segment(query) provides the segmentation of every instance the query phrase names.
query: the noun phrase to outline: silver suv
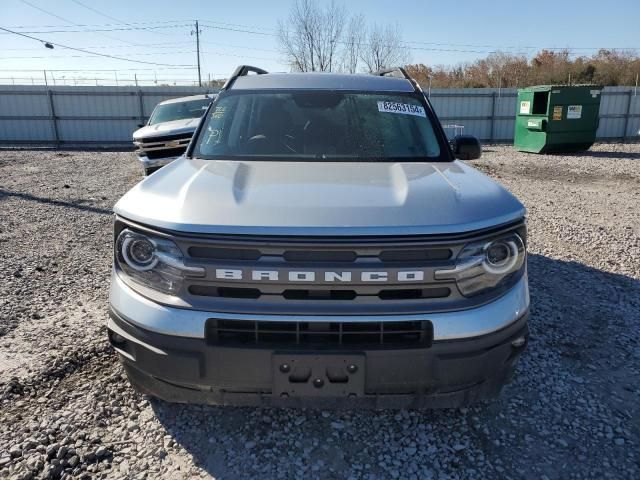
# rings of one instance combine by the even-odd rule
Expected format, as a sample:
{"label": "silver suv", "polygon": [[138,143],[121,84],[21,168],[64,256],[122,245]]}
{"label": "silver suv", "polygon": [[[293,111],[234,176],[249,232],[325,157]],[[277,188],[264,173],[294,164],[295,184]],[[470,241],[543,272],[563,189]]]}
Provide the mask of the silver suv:
{"label": "silver suv", "polygon": [[241,405],[403,407],[411,408],[460,406],[498,395],[527,343],[529,299],[527,279],[525,209],[507,190],[463,161],[481,156],[477,139],[460,135],[449,143],[425,94],[401,68],[370,75],[305,74],[272,74],[244,65],[235,72],[205,115],[185,155],[134,187],[115,205],[115,258],[110,295],[109,339],[123,363],[129,380],[140,391],[169,401]]}
{"label": "silver suv", "polygon": [[138,158],[142,165],[146,176],[174,160],[184,153],[195,131],[202,116],[215,96],[207,94],[170,99],[159,103],[153,111],[147,124],[133,133],[133,141]]}

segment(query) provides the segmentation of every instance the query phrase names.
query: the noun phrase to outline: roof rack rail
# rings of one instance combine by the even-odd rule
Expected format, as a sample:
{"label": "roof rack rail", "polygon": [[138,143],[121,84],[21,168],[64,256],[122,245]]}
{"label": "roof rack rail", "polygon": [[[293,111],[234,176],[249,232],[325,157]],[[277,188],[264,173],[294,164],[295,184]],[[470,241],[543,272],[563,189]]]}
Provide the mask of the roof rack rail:
{"label": "roof rack rail", "polygon": [[398,72],[401,76],[401,78],[409,79],[411,78],[403,67],[393,67],[379,70],[371,73],[376,76],[388,76],[399,77]]}
{"label": "roof rack rail", "polygon": [[403,78],[407,80],[411,83],[414,88],[415,92],[423,93],[421,88],[417,82],[408,74],[405,68],[401,67],[393,67],[391,68],[383,69],[373,72],[372,71],[372,75],[379,76],[389,76],[397,78]]}
{"label": "roof rack rail", "polygon": [[259,74],[267,74],[268,72],[260,68],[247,65],[239,65],[236,69],[231,76],[224,85],[221,90],[225,90],[229,89],[238,77],[245,76],[252,72]]}

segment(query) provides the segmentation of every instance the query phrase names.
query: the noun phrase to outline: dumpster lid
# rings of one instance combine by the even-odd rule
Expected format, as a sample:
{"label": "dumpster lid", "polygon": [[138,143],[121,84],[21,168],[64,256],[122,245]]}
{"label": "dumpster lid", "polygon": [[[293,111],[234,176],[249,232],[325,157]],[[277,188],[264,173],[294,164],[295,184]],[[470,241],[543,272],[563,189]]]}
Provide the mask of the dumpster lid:
{"label": "dumpster lid", "polygon": [[522,91],[547,91],[553,89],[576,88],[582,88],[597,89],[602,90],[604,86],[596,84],[576,84],[572,85],[560,84],[552,84],[548,85],[541,85],[526,87],[519,90]]}

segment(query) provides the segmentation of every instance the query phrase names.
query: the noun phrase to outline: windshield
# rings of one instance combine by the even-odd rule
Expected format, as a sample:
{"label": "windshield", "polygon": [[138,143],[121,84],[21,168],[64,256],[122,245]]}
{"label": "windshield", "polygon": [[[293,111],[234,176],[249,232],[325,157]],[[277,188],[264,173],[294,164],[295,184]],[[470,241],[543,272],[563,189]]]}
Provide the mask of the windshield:
{"label": "windshield", "polygon": [[176,120],[201,117],[205,112],[212,100],[208,98],[203,99],[193,100],[181,102],[174,102],[167,104],[158,105],[154,110],[149,121],[149,125],[152,125]]}
{"label": "windshield", "polygon": [[367,160],[414,160],[440,157],[441,149],[430,119],[418,95],[393,93],[354,93],[330,91],[269,91],[231,93],[221,97],[211,110],[195,145],[193,155],[202,158],[234,158],[261,160],[284,157],[288,160],[346,159]]}

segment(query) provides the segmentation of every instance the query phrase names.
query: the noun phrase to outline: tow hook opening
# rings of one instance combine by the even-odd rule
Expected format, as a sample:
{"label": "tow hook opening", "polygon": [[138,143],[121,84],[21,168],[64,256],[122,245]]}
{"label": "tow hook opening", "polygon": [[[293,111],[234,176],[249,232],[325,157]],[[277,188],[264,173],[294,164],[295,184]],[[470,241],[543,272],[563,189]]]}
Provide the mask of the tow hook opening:
{"label": "tow hook opening", "polygon": [[119,353],[124,356],[133,361],[135,361],[134,350],[130,341],[125,338],[121,335],[109,329],[108,330],[108,337],[110,345]]}
{"label": "tow hook opening", "polygon": [[527,338],[523,335],[518,337],[511,342],[512,347],[515,349],[521,349],[525,346],[527,342]]}

